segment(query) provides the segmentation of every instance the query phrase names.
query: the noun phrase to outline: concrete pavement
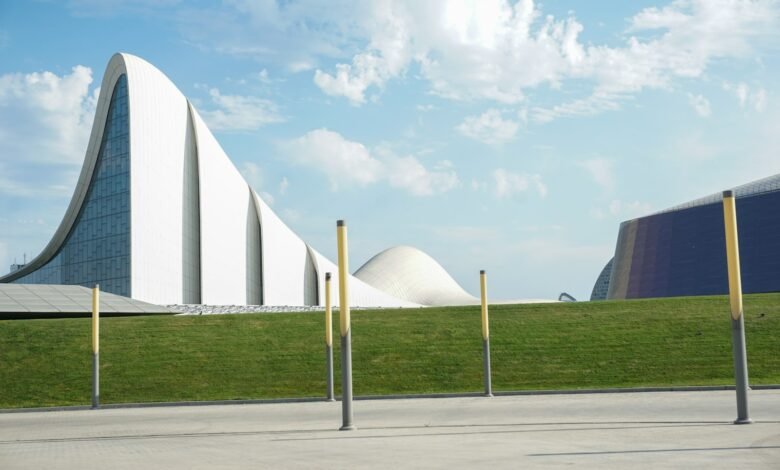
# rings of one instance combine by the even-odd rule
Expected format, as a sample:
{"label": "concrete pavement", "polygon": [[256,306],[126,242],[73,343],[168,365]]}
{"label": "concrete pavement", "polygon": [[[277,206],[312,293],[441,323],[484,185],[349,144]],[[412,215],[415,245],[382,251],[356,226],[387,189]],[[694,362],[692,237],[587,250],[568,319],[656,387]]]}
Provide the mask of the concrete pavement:
{"label": "concrete pavement", "polygon": [[347,468],[557,468],[571,464],[583,468],[780,468],[780,389],[750,392],[751,415],[756,424],[737,426],[730,423],[737,416],[734,391],[551,395],[355,401],[354,408],[357,431],[340,432],[340,402],[140,408],[0,414],[0,469],[80,469]]}

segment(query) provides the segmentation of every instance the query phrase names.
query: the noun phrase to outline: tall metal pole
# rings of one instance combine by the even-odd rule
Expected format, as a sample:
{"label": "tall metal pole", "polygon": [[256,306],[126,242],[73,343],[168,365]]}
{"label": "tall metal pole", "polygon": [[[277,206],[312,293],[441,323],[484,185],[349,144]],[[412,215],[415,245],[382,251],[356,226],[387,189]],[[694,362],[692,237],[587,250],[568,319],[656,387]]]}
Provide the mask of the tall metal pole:
{"label": "tall metal pole", "polygon": [[328,401],[334,401],[333,353],[332,344],[332,317],[331,294],[331,272],[325,273],[325,343],[326,365],[326,397]]}
{"label": "tall metal pole", "polygon": [[92,291],[92,349],[93,353],[92,362],[92,409],[96,409],[99,408],[99,325],[99,285],[96,284]]}
{"label": "tall metal pole", "polygon": [[483,358],[484,380],[485,396],[489,397],[493,397],[492,390],[491,372],[490,349],[489,326],[487,298],[486,272],[481,269],[480,274],[481,306],[482,332],[483,348]]}
{"label": "tall metal pole", "polygon": [[729,287],[732,327],[732,341],[738,417],[733,424],[749,424],[753,421],[749,418],[748,396],[748,371],[744,329],[744,322],[741,281],[736,210],[733,191],[723,191],[723,204]]}
{"label": "tall metal pole", "polygon": [[345,221],[337,220],[337,227],[339,285],[341,352],[342,388],[342,410],[343,424],[340,430],[355,430],[357,426],[353,424],[352,401],[352,380],[350,315],[348,289],[348,263],[347,230]]}

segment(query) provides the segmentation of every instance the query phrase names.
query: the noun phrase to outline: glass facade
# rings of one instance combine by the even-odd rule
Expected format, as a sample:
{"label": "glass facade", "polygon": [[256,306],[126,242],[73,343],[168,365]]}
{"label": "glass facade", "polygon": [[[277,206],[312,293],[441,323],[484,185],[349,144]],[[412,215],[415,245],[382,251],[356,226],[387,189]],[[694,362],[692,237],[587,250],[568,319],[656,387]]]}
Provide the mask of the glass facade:
{"label": "glass facade", "polygon": [[130,162],[127,83],[126,75],[122,75],[118,80],[113,91],[101,144],[92,178],[84,202],[64,243],[52,259],[39,269],[14,281],[18,283],[37,284],[72,284],[92,287],[98,282],[103,291],[130,297]]}
{"label": "glass facade", "polygon": [[613,259],[609,261],[602,270],[592,290],[590,301],[599,300],[606,300],[612,271]]}
{"label": "glass facade", "polygon": [[[728,288],[723,211],[722,202],[717,202],[649,216],[623,223],[618,240],[608,298],[637,298],[728,294]],[[743,293],[776,292],[780,290],[780,190],[736,198],[737,220]]]}

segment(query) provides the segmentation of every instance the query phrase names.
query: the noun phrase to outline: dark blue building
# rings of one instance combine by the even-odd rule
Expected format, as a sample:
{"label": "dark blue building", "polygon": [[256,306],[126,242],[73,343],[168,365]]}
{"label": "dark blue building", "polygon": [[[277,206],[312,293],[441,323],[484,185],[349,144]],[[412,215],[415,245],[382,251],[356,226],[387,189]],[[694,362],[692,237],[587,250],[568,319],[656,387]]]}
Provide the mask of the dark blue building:
{"label": "dark blue building", "polygon": [[[724,220],[721,194],[719,193],[651,215],[623,222],[620,228],[614,257],[601,273],[595,285],[591,300],[728,294]],[[780,174],[734,188],[736,205],[743,293],[775,292],[780,291]]]}

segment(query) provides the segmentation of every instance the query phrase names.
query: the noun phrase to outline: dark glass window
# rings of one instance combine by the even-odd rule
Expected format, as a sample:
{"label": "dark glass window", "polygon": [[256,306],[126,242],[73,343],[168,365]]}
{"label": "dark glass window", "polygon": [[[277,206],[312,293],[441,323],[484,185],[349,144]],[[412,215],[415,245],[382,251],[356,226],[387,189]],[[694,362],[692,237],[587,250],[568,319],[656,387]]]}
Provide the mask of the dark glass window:
{"label": "dark glass window", "polygon": [[39,284],[73,284],[91,287],[99,282],[101,290],[125,296],[130,296],[130,188],[128,102],[126,76],[122,75],[118,80],[113,91],[105,127],[95,169],[82,207],[62,247],[50,261],[37,270],[14,281],[18,283]]}
{"label": "dark glass window", "polygon": [[611,277],[614,258],[605,265],[593,287],[590,299],[591,301],[598,300],[605,300],[609,289],[610,277]]}

